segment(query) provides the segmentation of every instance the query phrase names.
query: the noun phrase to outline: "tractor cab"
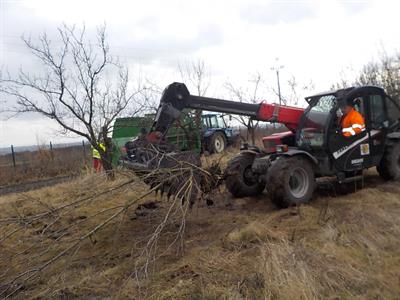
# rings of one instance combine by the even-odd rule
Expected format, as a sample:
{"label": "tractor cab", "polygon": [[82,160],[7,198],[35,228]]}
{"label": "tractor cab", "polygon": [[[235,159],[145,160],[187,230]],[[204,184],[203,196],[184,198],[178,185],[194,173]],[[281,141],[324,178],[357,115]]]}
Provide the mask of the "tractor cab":
{"label": "tractor cab", "polygon": [[225,121],[222,115],[218,114],[206,113],[208,114],[203,114],[202,117],[203,127],[207,129],[213,129],[211,128],[217,129],[226,128],[227,126]]}

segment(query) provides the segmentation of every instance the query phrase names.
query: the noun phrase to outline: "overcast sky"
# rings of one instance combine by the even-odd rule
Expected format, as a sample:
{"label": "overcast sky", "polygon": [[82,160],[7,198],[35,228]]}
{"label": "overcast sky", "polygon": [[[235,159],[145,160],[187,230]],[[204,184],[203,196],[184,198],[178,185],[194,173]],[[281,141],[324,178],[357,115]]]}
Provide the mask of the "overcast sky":
{"label": "overcast sky", "polygon": [[[132,70],[132,74],[142,74],[163,86],[180,79],[177,69],[178,62],[201,59],[209,66],[213,78],[209,96],[224,96],[223,83],[228,81],[245,86],[256,71],[262,73],[267,87],[274,87],[277,82],[271,69],[279,56],[279,64],[285,67],[281,70],[282,94],[289,93],[285,82],[294,75],[300,84],[314,82],[314,90],[308,93],[326,90],[344,74],[349,77],[364,64],[377,57],[382,49],[390,52],[400,49],[400,1],[343,1],[333,0],[287,1],[232,0],[228,1],[208,0],[170,0],[122,1],[80,0],[48,1],[0,0],[0,69],[13,73],[21,67],[32,72],[38,67],[21,42],[21,35],[36,37],[40,33],[47,32],[52,37],[56,37],[56,28],[61,24],[85,24],[89,32],[101,24],[106,24],[112,51]],[[70,140],[56,134],[57,127],[52,121],[30,115],[9,120],[1,118],[0,147],[13,145],[27,145],[50,141],[57,142]],[[261,98],[273,103],[278,99],[267,90]]]}

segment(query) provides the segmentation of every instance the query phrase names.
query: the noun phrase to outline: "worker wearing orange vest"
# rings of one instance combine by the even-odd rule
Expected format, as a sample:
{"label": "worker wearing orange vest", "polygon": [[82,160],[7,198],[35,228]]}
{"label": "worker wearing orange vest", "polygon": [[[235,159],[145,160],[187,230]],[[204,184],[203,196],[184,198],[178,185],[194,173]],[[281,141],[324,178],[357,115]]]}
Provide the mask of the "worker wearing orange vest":
{"label": "worker wearing orange vest", "polygon": [[342,132],[343,136],[348,137],[354,136],[364,131],[365,131],[365,122],[363,116],[353,107],[353,103],[348,103],[341,109],[344,115],[343,116],[341,120],[341,122]]}

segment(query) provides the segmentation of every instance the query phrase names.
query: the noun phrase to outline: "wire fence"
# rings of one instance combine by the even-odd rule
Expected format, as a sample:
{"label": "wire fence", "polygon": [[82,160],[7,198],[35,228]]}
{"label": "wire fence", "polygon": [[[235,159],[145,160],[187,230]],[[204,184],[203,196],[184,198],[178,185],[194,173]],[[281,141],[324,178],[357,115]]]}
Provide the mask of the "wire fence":
{"label": "wire fence", "polygon": [[16,183],[32,179],[33,180],[43,178],[54,177],[62,175],[73,175],[79,172],[86,166],[90,166],[91,155],[91,151],[89,143],[82,141],[82,143],[66,144],[54,144],[51,142],[45,145],[25,147],[17,147],[10,145],[9,149],[1,148],[0,163],[0,185]]}
{"label": "wire fence", "polygon": [[12,145],[8,148],[2,148],[0,152],[0,167],[7,167],[12,165],[15,169],[19,165],[29,164],[34,162],[36,157],[39,152],[48,152],[50,160],[65,160],[70,159],[72,152],[74,158],[79,160],[80,159],[84,162],[86,162],[88,157],[90,154],[90,144],[89,144],[83,140],[81,143],[59,144],[53,144],[51,141],[47,144],[43,144],[35,146],[16,146]]}

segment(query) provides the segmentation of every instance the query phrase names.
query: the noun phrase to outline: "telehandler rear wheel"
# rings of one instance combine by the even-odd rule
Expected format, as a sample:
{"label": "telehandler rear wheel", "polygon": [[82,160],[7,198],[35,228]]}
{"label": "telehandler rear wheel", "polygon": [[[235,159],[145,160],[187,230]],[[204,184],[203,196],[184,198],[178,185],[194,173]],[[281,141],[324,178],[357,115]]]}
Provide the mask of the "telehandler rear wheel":
{"label": "telehandler rear wheel", "polygon": [[386,180],[400,180],[400,142],[395,143],[395,144],[387,146],[383,157],[379,165],[377,166],[377,170],[381,177],[385,179]]}
{"label": "telehandler rear wheel", "polygon": [[282,156],[273,161],[268,171],[266,184],[268,193],[273,203],[279,207],[283,208],[308,202],[311,200],[315,187],[315,175],[311,163],[305,158],[299,156],[287,157]]}
{"label": "telehandler rear wheel", "polygon": [[225,182],[226,187],[233,196],[237,197],[254,196],[258,195],[262,193],[265,187],[265,182],[260,182],[258,177],[253,173],[251,168],[254,160],[254,156],[249,154],[243,153],[229,160],[226,172],[227,176]]}

